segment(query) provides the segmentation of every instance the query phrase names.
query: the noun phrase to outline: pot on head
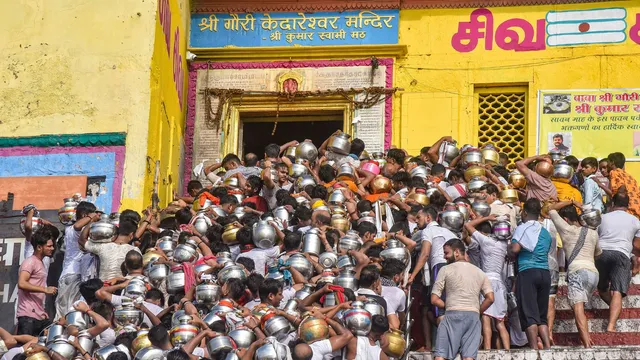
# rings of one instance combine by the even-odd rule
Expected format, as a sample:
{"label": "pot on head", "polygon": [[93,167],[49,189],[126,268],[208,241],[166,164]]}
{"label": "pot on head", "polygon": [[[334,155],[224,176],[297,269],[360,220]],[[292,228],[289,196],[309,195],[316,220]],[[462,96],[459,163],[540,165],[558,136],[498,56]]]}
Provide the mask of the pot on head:
{"label": "pot on head", "polygon": [[495,166],[499,164],[499,155],[495,148],[493,146],[491,147],[485,146],[482,150],[481,152],[485,162],[486,163],[492,166]]}
{"label": "pot on head", "polygon": [[426,179],[429,174],[429,170],[424,166],[420,165],[421,166],[417,166],[411,170],[410,175],[412,177],[417,176],[423,179]]}
{"label": "pot on head", "polygon": [[296,148],[296,158],[303,159],[311,162],[315,161],[318,155],[318,151],[315,145],[312,142],[306,141],[299,144]]}
{"label": "pot on head", "polygon": [[90,323],[90,319],[88,315],[79,311],[72,311],[67,313],[65,317],[66,322],[68,326],[70,325],[74,326],[80,330],[86,330]]}
{"label": "pot on head", "polygon": [[64,198],[64,204],[58,211],[58,215],[59,219],[62,224],[67,226],[71,225],[75,222],[76,218],[76,208],[78,204],[73,198]]}
{"label": "pot on head", "polygon": [[468,186],[469,192],[479,192],[482,187],[483,186],[487,184],[488,183],[480,178],[480,177],[475,176],[468,181]]}
{"label": "pot on head", "polygon": [[377,162],[375,161],[366,161],[361,164],[361,169],[372,173],[376,175],[380,175],[380,167],[379,167]]}
{"label": "pot on head", "polygon": [[449,163],[453,161],[459,154],[459,148],[458,150],[456,141],[452,141],[454,142],[445,142],[444,149],[443,147],[443,152],[444,160]]}
{"label": "pot on head", "polygon": [[96,243],[108,243],[112,241],[113,237],[115,237],[117,233],[117,228],[115,225],[108,221],[108,218],[104,218],[90,225],[89,238],[92,241]]}
{"label": "pot on head", "polygon": [[323,247],[322,242],[319,235],[319,231],[315,228],[312,228],[305,233],[303,237],[303,243],[302,252],[311,254],[317,256],[319,255]]}
{"label": "pot on head", "polygon": [[310,315],[305,317],[302,321],[299,326],[298,332],[299,338],[303,340],[305,343],[310,344],[317,341],[327,339],[329,334],[329,327],[327,323],[324,319],[320,319]]}
{"label": "pot on head", "polygon": [[373,193],[374,194],[388,193],[390,192],[392,187],[391,184],[391,180],[381,175],[378,175],[371,181],[370,186]]}
{"label": "pot on head", "polygon": [[508,181],[510,185],[517,189],[524,189],[526,186],[526,179],[518,170],[511,172],[508,178]]}
{"label": "pot on head", "polygon": [[591,229],[597,229],[601,222],[602,221],[600,211],[596,209],[588,209],[583,211],[579,218],[581,224]]}
{"label": "pot on head", "polygon": [[292,163],[289,169],[289,175],[292,177],[297,178],[307,174],[307,169],[303,164],[303,163],[302,159],[298,159],[293,163]]}
{"label": "pot on head", "polygon": [[350,135],[342,132],[331,136],[327,144],[327,148],[333,152],[338,154],[345,155],[349,154],[351,148]]}
{"label": "pot on head", "polygon": [[554,171],[554,167],[550,162],[546,161],[538,161],[536,164],[535,169],[536,173],[546,178],[548,178],[552,176]]}
{"label": "pot on head", "polygon": [[511,226],[509,222],[505,220],[499,220],[495,222],[494,223],[492,227],[492,232],[495,237],[500,240],[508,240],[511,236]]}
{"label": "pot on head", "polygon": [[471,181],[472,178],[477,177],[485,176],[486,172],[485,168],[478,165],[471,165],[466,169],[464,173],[464,177],[467,182]]}
{"label": "pot on head", "polygon": [[227,280],[233,278],[238,278],[244,281],[246,278],[246,274],[241,266],[236,264],[232,262],[227,262],[222,270],[218,271],[218,281],[222,284],[226,283]]}
{"label": "pot on head", "polygon": [[499,197],[502,202],[509,203],[517,203],[519,199],[518,192],[514,189],[512,189],[506,188],[499,193]]}
{"label": "pot on head", "polygon": [[563,152],[558,150],[550,150],[549,153],[550,156],[552,161],[554,162],[562,160],[566,157],[565,156]]}
{"label": "pot on head", "polygon": [[67,360],[71,360],[74,356],[76,352],[75,347],[67,339],[63,338],[58,338],[52,343],[47,346],[48,349],[60,355]]}
{"label": "pot on head", "polygon": [[249,348],[252,343],[256,340],[256,336],[253,331],[252,331],[247,328],[237,328],[229,332],[228,336],[233,339],[238,348]]}
{"label": "pot on head", "polygon": [[337,180],[339,181],[343,181],[348,180],[355,181],[357,178],[355,171],[348,163],[344,163],[339,167],[337,176]]}
{"label": "pot on head", "polygon": [[483,163],[484,161],[482,153],[479,149],[473,148],[474,149],[469,149],[463,156],[463,161],[465,164],[478,163]]}
{"label": "pot on head", "polygon": [[263,249],[267,249],[272,248],[275,244],[276,231],[267,221],[261,220],[253,225],[253,241],[255,245],[259,248]]}
{"label": "pot on head", "polygon": [[553,180],[565,183],[569,183],[574,175],[574,169],[569,164],[562,162],[558,162],[553,166],[554,170],[552,177]]}
{"label": "pot on head", "polygon": [[480,200],[476,199],[472,204],[471,207],[472,209],[478,216],[483,217],[489,216],[491,212],[491,208],[489,204],[484,200]]}
{"label": "pot on head", "polygon": [[371,314],[364,309],[364,304],[359,301],[355,301],[351,303],[353,308],[345,312],[344,317],[346,327],[356,336],[367,336],[371,329]]}
{"label": "pot on head", "polygon": [[457,210],[449,210],[445,211],[440,214],[439,219],[440,226],[446,228],[455,233],[461,232],[464,224],[464,215],[456,209]]}
{"label": "pot on head", "polygon": [[[165,358],[164,351],[158,348],[151,346],[153,347],[150,347],[144,348],[137,352],[135,356],[134,360],[161,360]],[[122,345],[117,345],[120,346]]]}

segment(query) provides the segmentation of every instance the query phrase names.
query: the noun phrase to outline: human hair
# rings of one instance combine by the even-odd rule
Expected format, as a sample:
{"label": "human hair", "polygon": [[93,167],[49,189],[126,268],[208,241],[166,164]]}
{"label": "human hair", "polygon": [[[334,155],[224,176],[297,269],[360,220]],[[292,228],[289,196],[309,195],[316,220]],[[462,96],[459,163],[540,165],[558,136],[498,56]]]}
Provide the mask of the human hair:
{"label": "human hair", "polygon": [[81,295],[90,307],[97,299],[95,293],[103,287],[103,282],[98,279],[91,279],[80,283],[79,287],[79,291]]}
{"label": "human hair", "polygon": [[[252,213],[249,213],[244,215],[240,221],[241,224],[248,227],[251,227],[260,220],[260,216],[256,214]],[[244,206],[246,207],[252,205],[254,206],[253,209],[255,209],[255,205],[254,203],[245,203]]]}
{"label": "human hair", "polygon": [[220,199],[229,193],[226,187],[221,186],[213,188],[209,191],[212,195]]}
{"label": "human hair", "polygon": [[408,213],[415,216],[416,215],[424,208],[423,205],[414,203],[410,205],[410,209]]}
{"label": "human hair", "polygon": [[253,193],[256,194],[263,188],[263,181],[260,177],[253,175],[248,177],[246,181],[249,185],[251,188]]}
{"label": "human hair", "polygon": [[364,221],[357,225],[357,230],[360,236],[363,237],[366,233],[370,233],[375,235],[377,232],[376,226],[372,223],[368,221]]}
{"label": "human hair", "polygon": [[125,332],[120,334],[116,337],[114,341],[114,345],[124,345],[130,352],[132,348],[132,344],[134,340],[137,336],[137,332]]}
{"label": "human hair", "polygon": [[490,222],[488,221],[484,221],[476,226],[475,229],[482,233],[488,234],[492,233],[492,227]]}
{"label": "human hair", "polygon": [[382,247],[379,245],[375,245],[377,246],[373,246],[366,250],[365,255],[370,258],[380,258],[380,254],[382,250]]}
{"label": "human hair", "polygon": [[202,189],[203,187],[200,181],[196,180],[190,180],[187,185],[187,191],[190,195],[192,192],[193,191],[198,191]]}
{"label": "human hair", "polygon": [[333,247],[339,240],[340,236],[340,232],[336,229],[328,229],[325,234],[327,242],[328,242],[331,247]]}
{"label": "human hair", "polygon": [[280,189],[277,190],[275,194],[276,201],[277,203],[281,203],[283,200],[284,199],[288,197],[291,197],[290,193],[288,190],[280,188]]}
{"label": "human hair", "polygon": [[443,248],[446,247],[450,247],[453,251],[458,250],[462,256],[463,255],[464,255],[466,250],[465,245],[462,241],[463,240],[455,239],[455,238],[447,241],[443,246]]}
{"label": "human hair", "polygon": [[141,217],[139,213],[135,211],[130,209],[125,209],[120,215],[120,221],[127,220],[131,221],[137,224],[141,221]]}
{"label": "human hair", "polygon": [[360,213],[369,212],[373,210],[373,206],[371,201],[364,199],[359,201],[358,202],[356,206],[358,212]]}
{"label": "human hair", "polygon": [[125,220],[123,221],[121,220],[117,231],[118,235],[122,235],[127,236],[131,235],[135,233],[137,229],[137,224],[129,220]]}
{"label": "human hair", "polygon": [[169,341],[169,334],[166,328],[162,325],[156,325],[151,328],[148,333],[148,337],[152,345],[159,348],[163,348]]}
{"label": "human hair", "polygon": [[336,170],[331,166],[327,164],[320,166],[318,173],[318,176],[322,181],[326,183],[330,182],[334,180],[336,176]]}
{"label": "human hair", "polygon": [[209,246],[211,250],[214,254],[217,254],[223,252],[230,252],[230,247],[226,244],[219,240],[217,241],[210,242]]}
{"label": "human hair", "polygon": [[421,148],[420,153],[421,155],[425,155],[429,152],[430,148],[430,146],[426,146]]}
{"label": "human hair", "polygon": [[437,208],[439,211],[442,210],[447,202],[447,201],[446,197],[441,193],[439,192],[435,192],[429,196],[429,204]]}
{"label": "human hair", "polygon": [[166,354],[166,360],[189,360],[190,358],[188,354],[183,350],[179,348],[177,348],[170,351]]}
{"label": "human hair", "polygon": [[93,203],[85,201],[81,201],[76,207],[76,218],[79,219],[84,217],[91,213],[93,213],[96,211],[96,207]]}
{"label": "human hair", "polygon": [[258,165],[258,158],[255,154],[251,153],[247,153],[244,157],[244,165],[247,167],[254,167]]}
{"label": "human hair", "polygon": [[581,165],[582,168],[585,168],[589,166],[597,169],[598,165],[598,160],[594,157],[587,157],[582,160]]}
{"label": "human hair", "polygon": [[403,273],[406,267],[405,264],[400,260],[391,258],[383,261],[382,265],[382,269],[380,273],[381,277],[388,278],[386,279],[391,279],[395,276]]}
{"label": "human hair", "polygon": [[502,166],[495,166],[493,169],[502,177],[505,179],[508,179],[510,173],[508,169]]}
{"label": "human hair", "polygon": [[491,195],[495,195],[497,196],[499,192],[499,190],[495,184],[490,183],[484,185],[479,189],[482,191],[486,191],[487,194]]}
{"label": "human hair", "polygon": [[408,185],[412,188],[421,189],[426,189],[425,180],[422,178],[418,176],[415,176],[411,177],[410,185]]}
{"label": "human hair", "polygon": [[148,290],[145,294],[145,300],[150,300],[159,301],[160,307],[164,308],[165,303],[165,299],[162,292],[158,289],[154,288]]}
{"label": "human hair", "polygon": [[270,294],[277,295],[279,291],[283,290],[283,283],[275,279],[268,278],[263,281],[259,288],[259,295],[261,302],[267,302]]}
{"label": "human hair", "polygon": [[103,300],[99,300],[97,301],[96,301],[91,304],[91,308],[94,312],[98,314],[107,320],[110,320],[112,316],[114,311],[114,307],[110,302]]}
{"label": "human hair", "polygon": [[288,166],[283,162],[279,162],[274,165],[277,170],[283,170],[288,171]]}
{"label": "human hair", "polygon": [[252,235],[252,230],[249,226],[245,226],[241,228],[240,228],[236,234],[236,239],[240,244],[241,245],[248,245],[253,244]]}
{"label": "human hair", "polygon": [[227,194],[220,198],[220,205],[224,205],[229,204],[234,205],[238,205],[238,200],[235,196]]}
{"label": "human hair", "polygon": [[236,259],[236,263],[239,264],[243,265],[249,272],[251,272],[255,271],[255,263],[253,259],[246,257],[239,257],[237,258]]}
{"label": "human hair", "polygon": [[223,166],[227,165],[229,163],[234,163],[238,165],[242,164],[241,163],[240,159],[236,154],[230,153],[223,158],[222,162]]}
{"label": "human hair", "polygon": [[[127,360],[129,359],[128,355],[124,352],[122,351],[116,351],[112,353],[111,353],[107,356],[106,360]],[[121,334],[124,335],[126,334]]]}
{"label": "human hair", "polygon": [[312,215],[312,210],[306,207],[302,206],[296,208],[294,215],[299,221],[306,221],[311,219]]}
{"label": "human hair", "polygon": [[241,299],[245,292],[246,288],[246,286],[243,281],[238,278],[232,278],[227,281],[227,284],[229,292],[229,296],[232,300],[237,301]]}
{"label": "human hair", "polygon": [[402,188],[408,186],[411,180],[410,176],[407,172],[401,171],[403,172],[398,172],[391,177],[391,180],[396,183],[401,184]]}
{"label": "human hair", "polygon": [[285,206],[289,205],[290,206],[294,209],[297,209],[298,205],[298,204],[295,198],[289,195],[285,196],[280,203],[279,201],[278,204],[280,206]]}
{"label": "human hair", "polygon": [[444,165],[440,164],[434,164],[431,169],[431,175],[433,176],[444,177],[445,172],[446,174],[446,169]]}
{"label": "human hair", "polygon": [[318,224],[325,225],[330,225],[331,219],[329,215],[322,213],[318,213],[316,216],[316,221]]}
{"label": "human hair", "polygon": [[528,214],[530,218],[537,218],[540,216],[541,210],[541,206],[540,201],[534,198],[533,198],[526,200],[523,206],[524,211]]}
{"label": "human hair", "polygon": [[273,143],[266,145],[264,151],[267,158],[276,158],[279,156],[280,152],[280,146],[277,144]]}
{"label": "human hair", "polygon": [[299,249],[300,245],[302,241],[302,237],[300,233],[296,232],[291,232],[287,234],[286,234],[283,242],[285,251],[289,251]]}
{"label": "human hair", "polygon": [[430,204],[424,207],[423,206],[422,212],[426,215],[428,215],[431,219],[431,221],[436,221],[438,216],[439,211],[438,210],[436,207]]}
{"label": "human hair", "polygon": [[[218,226],[212,225],[207,230],[204,235],[209,240],[210,246],[211,247],[214,243],[218,243],[221,242],[222,228]],[[213,252],[213,248],[211,248],[212,250]]]}
{"label": "human hair", "polygon": [[192,215],[189,209],[190,208],[185,207],[175,212],[175,217],[179,225],[184,225],[188,224],[191,220],[192,219]]}
{"label": "human hair", "polygon": [[615,193],[612,198],[612,202],[615,207],[626,208],[628,208],[629,204],[629,197],[627,194],[619,193]]}
{"label": "human hair", "polygon": [[178,222],[176,218],[174,217],[169,217],[162,219],[159,224],[159,227],[163,229],[170,230],[177,230],[178,226]]}
{"label": "human hair", "polygon": [[626,160],[624,155],[620,152],[615,152],[608,155],[608,162],[614,164],[616,168],[622,169],[624,166]]}
{"label": "human hair", "polygon": [[563,140],[563,135],[558,133],[554,135],[553,138],[554,139],[559,138]]}
{"label": "human hair", "polygon": [[370,288],[374,283],[380,279],[380,271],[376,265],[367,265],[362,269],[358,283],[360,288]]}
{"label": "human hair", "polygon": [[398,165],[403,165],[405,156],[405,153],[400,149],[389,149],[387,152],[387,158],[390,158],[396,162],[394,163],[400,164]]}
{"label": "human hair", "polygon": [[253,273],[249,275],[245,281],[245,283],[247,287],[252,294],[253,295],[258,295],[258,292],[261,284],[265,281],[264,277],[260,274],[256,273]]}
{"label": "human hair", "polygon": [[125,258],[125,262],[124,262],[126,267],[129,271],[134,270],[142,269],[143,267],[143,258],[141,254],[137,251],[135,250],[131,250],[126,254]]}
{"label": "human hair", "polygon": [[419,157],[411,157],[410,162],[414,163],[419,166],[425,166],[427,165],[425,161],[424,161]]}
{"label": "human hair", "polygon": [[313,189],[312,193],[310,194],[312,198],[325,199],[327,199],[328,193],[328,191],[326,187],[322,185],[316,185]]}
{"label": "human hair", "polygon": [[456,198],[453,202],[457,204],[459,203],[463,203],[469,205],[471,205],[471,202],[465,197],[461,197],[463,196]]}
{"label": "human hair", "polygon": [[448,176],[447,178],[449,183],[453,183],[455,181],[462,179],[464,179],[464,174],[461,170],[455,169],[454,169],[450,171]]}
{"label": "human hair", "polygon": [[568,205],[558,210],[558,213],[561,217],[566,219],[572,222],[577,222],[579,218],[576,208],[572,205]]}
{"label": "human hair", "polygon": [[371,332],[377,334],[382,334],[386,333],[389,329],[389,325],[387,317],[382,315],[377,314],[373,316],[372,315],[371,324]]}
{"label": "human hair", "polygon": [[502,152],[499,153],[499,158],[500,160],[504,160],[508,161],[509,159],[507,154]]}
{"label": "human hair", "polygon": [[36,231],[32,236],[30,242],[34,250],[39,246],[44,247],[47,245],[48,241],[52,241],[55,248],[56,242],[57,237],[58,238],[59,234],[59,230],[52,225],[46,225]]}
{"label": "human hair", "polygon": [[363,152],[365,148],[365,144],[364,141],[358,138],[356,138],[352,140],[351,144],[350,153],[356,155],[356,156],[360,156],[362,152]]}

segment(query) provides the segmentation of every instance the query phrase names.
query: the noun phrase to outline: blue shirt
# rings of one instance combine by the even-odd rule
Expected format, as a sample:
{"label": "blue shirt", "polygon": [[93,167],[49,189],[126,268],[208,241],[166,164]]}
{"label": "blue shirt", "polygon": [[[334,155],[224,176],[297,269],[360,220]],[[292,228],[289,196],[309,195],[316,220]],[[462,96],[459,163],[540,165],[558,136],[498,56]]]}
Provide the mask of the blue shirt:
{"label": "blue shirt", "polygon": [[[544,228],[542,228],[539,235],[538,240],[533,252],[531,252],[522,247],[518,255],[518,271],[521,272],[525,270],[534,268],[549,270],[548,261],[548,254],[552,241],[550,233]],[[518,242],[518,239],[512,239],[512,243]]]}
{"label": "blue shirt", "polygon": [[602,192],[600,188],[597,184],[592,178],[596,175],[591,175],[586,178],[581,188],[581,191],[583,199],[583,204],[590,204],[593,208],[601,211],[601,213],[604,212],[604,207],[603,203]]}

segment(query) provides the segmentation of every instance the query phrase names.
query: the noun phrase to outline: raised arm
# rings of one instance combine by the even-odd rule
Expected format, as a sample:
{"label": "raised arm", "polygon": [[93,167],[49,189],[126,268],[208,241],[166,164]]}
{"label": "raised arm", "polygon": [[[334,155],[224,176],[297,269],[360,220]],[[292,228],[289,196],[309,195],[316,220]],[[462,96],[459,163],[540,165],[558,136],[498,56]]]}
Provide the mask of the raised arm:
{"label": "raised arm", "polygon": [[453,140],[451,136],[445,136],[436,141],[436,142],[429,150],[427,154],[431,163],[435,164],[438,163],[438,159],[439,151],[441,144],[446,141],[450,142],[454,141]]}

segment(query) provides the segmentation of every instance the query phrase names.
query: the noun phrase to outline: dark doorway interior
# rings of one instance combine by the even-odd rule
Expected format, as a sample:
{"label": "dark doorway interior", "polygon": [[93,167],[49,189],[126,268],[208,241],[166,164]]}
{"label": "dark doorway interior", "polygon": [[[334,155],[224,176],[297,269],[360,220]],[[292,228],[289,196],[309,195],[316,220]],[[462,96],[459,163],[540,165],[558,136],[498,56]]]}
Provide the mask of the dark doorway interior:
{"label": "dark doorway interior", "polygon": [[242,145],[243,154],[254,153],[261,159],[264,155],[264,150],[265,146],[271,143],[282,145],[292,140],[303,141],[309,138],[318,147],[335,131],[343,128],[342,112],[338,114],[324,114],[300,116],[279,116],[275,133],[272,135],[274,127],[275,116],[271,119],[268,117],[242,117],[243,124]]}

